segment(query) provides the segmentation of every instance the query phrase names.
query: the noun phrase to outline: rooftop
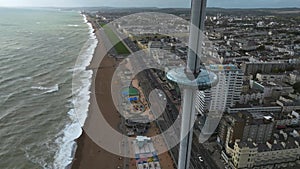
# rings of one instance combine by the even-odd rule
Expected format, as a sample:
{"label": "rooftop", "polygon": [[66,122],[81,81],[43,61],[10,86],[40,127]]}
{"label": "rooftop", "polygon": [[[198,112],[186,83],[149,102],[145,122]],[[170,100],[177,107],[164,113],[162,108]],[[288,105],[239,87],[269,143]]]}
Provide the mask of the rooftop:
{"label": "rooftop", "polygon": [[236,66],[232,64],[222,65],[219,64],[215,65],[210,65],[209,68],[210,70],[215,71],[235,71],[233,70],[237,71],[241,71],[241,69],[240,69]]}

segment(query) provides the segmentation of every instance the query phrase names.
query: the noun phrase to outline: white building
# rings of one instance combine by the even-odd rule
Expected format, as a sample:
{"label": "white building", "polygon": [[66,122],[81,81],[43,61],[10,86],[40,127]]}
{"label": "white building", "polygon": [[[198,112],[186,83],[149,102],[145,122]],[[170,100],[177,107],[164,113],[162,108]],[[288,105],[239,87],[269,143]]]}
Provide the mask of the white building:
{"label": "white building", "polygon": [[287,74],[283,73],[271,74],[257,73],[256,77],[258,80],[259,81],[265,81],[269,82],[271,81],[273,82],[276,81],[274,82],[279,81],[287,81]]}
{"label": "white building", "polygon": [[253,89],[257,89],[264,92],[264,98],[271,98],[278,99],[280,96],[285,95],[289,95],[289,94],[294,92],[293,86],[290,85],[279,81],[275,82],[262,82],[250,81],[250,85],[251,85]]}
{"label": "white building", "polygon": [[289,74],[290,79],[290,83],[292,84],[296,84],[295,83],[300,81],[300,73],[297,71],[295,71]]}
{"label": "white building", "polygon": [[210,65],[210,66],[206,68],[213,72],[218,76],[218,84],[210,89],[204,92],[200,92],[197,94],[196,103],[196,109],[197,109],[199,113],[202,113],[206,110],[220,112],[224,112],[228,108],[233,106],[238,102],[240,101],[240,96],[242,88],[243,78],[243,74],[242,70],[238,68],[234,65],[230,64],[231,65]]}
{"label": "white building", "polygon": [[293,111],[290,113],[281,115],[281,118],[275,120],[276,122],[277,128],[283,127],[284,129],[287,126],[295,126],[300,124],[299,121],[300,123],[300,117],[298,112],[294,111]]}
{"label": "white building", "polygon": [[137,136],[137,138],[133,141],[133,145],[136,163],[136,168],[139,169],[161,169],[161,168],[158,156],[151,138],[146,137],[142,136]]}
{"label": "white building", "polygon": [[282,111],[285,112],[299,111],[300,109],[300,100],[298,99],[294,99],[288,96],[280,96],[278,100],[275,102],[282,107]]}
{"label": "white building", "polygon": [[292,167],[299,166],[300,158],[300,150],[299,141],[292,139],[288,139],[285,141],[277,141],[275,140],[273,144],[269,143],[261,144],[257,144],[253,142],[242,142],[236,141],[233,150],[232,162],[231,160],[230,164],[231,168],[237,169],[242,168],[268,169],[278,168],[287,168]]}
{"label": "white building", "polygon": [[240,96],[240,100],[239,103],[242,104],[247,104],[251,101],[260,101],[258,102],[262,104],[264,94],[260,91],[256,90],[250,90],[247,92],[242,92]]}

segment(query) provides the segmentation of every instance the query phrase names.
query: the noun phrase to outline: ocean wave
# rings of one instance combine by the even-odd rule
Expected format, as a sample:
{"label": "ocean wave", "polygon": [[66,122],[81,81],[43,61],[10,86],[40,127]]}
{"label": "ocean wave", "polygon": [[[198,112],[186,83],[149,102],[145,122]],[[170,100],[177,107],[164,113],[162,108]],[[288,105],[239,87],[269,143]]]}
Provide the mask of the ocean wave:
{"label": "ocean wave", "polygon": [[17,79],[20,81],[27,81],[32,80],[32,77],[30,76],[22,76]]}
{"label": "ocean wave", "polygon": [[[90,37],[82,49],[76,62],[73,72],[72,88],[73,94],[78,97],[75,97],[72,102],[74,106],[76,114],[77,114],[79,122],[83,126],[87,117],[88,109],[89,105],[90,93],[91,80],[93,72],[92,70],[86,70],[86,67],[90,65],[94,52],[98,43],[98,41],[95,36],[93,26],[89,23],[87,23],[89,27]],[[85,20],[86,19],[85,15],[83,15]]]}
{"label": "ocean wave", "polygon": [[32,86],[31,89],[35,89],[43,91],[46,91],[44,92],[43,93],[43,94],[57,92],[55,91],[59,91],[59,85],[57,84],[51,87],[36,86]]}
{"label": "ocean wave", "polygon": [[44,169],[49,169],[52,168],[46,165],[48,165],[46,161],[44,161],[46,160],[42,158],[38,158],[31,155],[30,151],[31,147],[27,146],[25,148],[21,148],[24,153],[26,158],[31,162],[35,164],[37,164],[43,168]]}
{"label": "ocean wave", "polygon": [[76,121],[76,116],[74,112],[74,109],[71,109],[68,113],[68,114],[71,118],[74,121],[70,124],[66,125],[65,129],[58,135],[62,135],[56,139],[55,142],[59,147],[59,151],[58,151],[55,156],[54,164],[53,164],[55,169],[62,169],[69,165],[71,163],[72,163],[74,156],[74,149],[76,149],[76,145],[77,146],[75,141],[82,133],[81,127],[79,123],[77,122]]}
{"label": "ocean wave", "polygon": [[[36,74],[31,77],[33,78],[37,78],[42,77],[48,74],[49,74],[48,70],[47,72],[39,72]],[[41,67],[40,65],[39,67]],[[44,64],[43,63],[43,65],[44,65]],[[46,65],[46,64],[45,63],[45,65]]]}
{"label": "ocean wave", "polygon": [[79,27],[79,25],[68,24],[67,26],[70,27]]}
{"label": "ocean wave", "polygon": [[86,15],[82,14],[84,22],[84,23],[88,23],[88,21]]}
{"label": "ocean wave", "polygon": [[60,145],[59,151],[55,154],[54,168],[66,168],[72,163],[77,145],[75,141],[83,133],[81,128],[85,122],[87,116],[89,104],[91,80],[93,72],[90,70],[86,70],[86,67],[89,66],[91,61],[98,42],[94,33],[93,34],[94,30],[91,24],[88,23],[85,15],[82,15],[84,21],[89,27],[89,34],[90,36],[80,52],[75,64],[74,68],[67,70],[73,72],[72,87],[72,99],[69,101],[73,103],[74,109],[69,110],[68,114],[72,122],[70,124],[66,125],[62,132],[56,141],[57,145]]}
{"label": "ocean wave", "polygon": [[[22,102],[18,102],[20,103],[16,104],[12,107],[7,108],[5,111],[1,112],[0,116],[0,120],[1,120],[9,115],[10,113],[15,111],[19,109],[19,108],[22,104]],[[3,105],[14,95],[17,93],[10,93],[10,94],[2,96],[0,96],[0,106],[1,104]]]}
{"label": "ocean wave", "polygon": [[12,85],[20,81],[24,81],[27,82],[33,78],[31,77],[24,77],[13,76],[9,77],[4,79],[5,78],[0,78],[0,84],[1,88],[4,88]]}
{"label": "ocean wave", "polygon": [[76,71],[81,71],[86,69],[86,68],[79,66],[75,67],[75,66],[72,68],[70,68],[66,71],[68,72],[72,72],[72,73]]}

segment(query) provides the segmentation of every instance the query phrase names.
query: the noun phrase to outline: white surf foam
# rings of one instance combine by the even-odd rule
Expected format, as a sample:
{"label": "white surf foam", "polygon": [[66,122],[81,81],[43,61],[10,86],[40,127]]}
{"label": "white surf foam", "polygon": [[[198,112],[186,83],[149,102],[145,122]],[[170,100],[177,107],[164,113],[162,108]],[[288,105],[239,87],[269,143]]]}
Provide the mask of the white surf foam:
{"label": "white surf foam", "polygon": [[84,23],[88,23],[88,21],[86,15],[82,14],[84,22]]}
{"label": "white surf foam", "polygon": [[79,25],[68,24],[68,27],[79,27]]}
{"label": "white surf foam", "polygon": [[[60,133],[58,134],[62,136],[55,140],[55,143],[59,146],[59,150],[56,154],[55,156],[55,160],[53,165],[55,169],[63,169],[71,163],[72,163],[76,146],[77,146],[75,140],[76,139],[82,134],[82,132],[80,124],[75,122],[71,122],[73,123],[66,125],[65,129]],[[75,121],[77,120],[73,118],[77,115],[74,114],[74,109],[71,109],[68,113],[72,120]]]}
{"label": "white surf foam", "polygon": [[75,141],[82,133],[82,128],[81,128],[84,124],[88,114],[88,109],[89,105],[91,80],[93,72],[90,70],[86,70],[86,67],[90,65],[95,49],[98,43],[93,29],[92,25],[87,23],[86,15],[82,15],[85,23],[89,24],[89,38],[80,52],[78,57],[74,68],[69,70],[73,72],[72,87],[72,93],[73,97],[71,101],[74,106],[74,109],[69,110],[68,114],[72,122],[66,126],[56,141],[57,145],[59,145],[59,151],[56,153],[54,163],[54,168],[58,169],[65,168],[70,165],[74,157],[74,155],[77,145]]}
{"label": "white surf foam", "polygon": [[50,93],[54,92],[59,91],[59,85],[57,84],[51,87],[36,86],[32,86],[31,89],[41,90],[42,91],[46,91],[42,93],[45,94],[46,93]]}
{"label": "white surf foam", "polygon": [[75,110],[75,112],[82,127],[87,117],[88,109],[89,105],[90,93],[91,80],[93,72],[90,70],[86,70],[86,67],[89,66],[93,56],[96,47],[98,43],[98,41],[94,33],[93,34],[94,30],[91,24],[86,22],[86,17],[87,16],[83,15],[85,23],[89,24],[89,30],[90,37],[82,49],[77,60],[74,68],[73,69],[73,79],[72,86],[73,92],[77,97],[72,100]]}

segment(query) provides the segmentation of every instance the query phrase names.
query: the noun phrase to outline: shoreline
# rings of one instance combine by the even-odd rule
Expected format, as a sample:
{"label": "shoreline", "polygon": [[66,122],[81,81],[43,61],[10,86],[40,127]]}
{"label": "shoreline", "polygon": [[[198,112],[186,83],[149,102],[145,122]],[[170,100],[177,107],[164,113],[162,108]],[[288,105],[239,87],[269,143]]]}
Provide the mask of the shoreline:
{"label": "shoreline", "polygon": [[[117,61],[113,58],[108,56],[105,52],[106,52],[106,47],[102,44],[103,38],[100,34],[100,32],[90,18],[86,15],[87,24],[91,24],[94,30],[93,31],[98,41],[97,45],[94,52],[93,57],[90,63],[86,68],[88,70],[92,70],[93,72],[91,82],[89,103],[90,103],[86,119],[83,127],[81,136],[75,140],[77,145],[74,151],[73,162],[66,168],[77,169],[114,169],[120,166],[122,166],[123,162],[119,156],[110,153],[98,146],[85,132],[84,128],[91,128],[90,123],[93,123],[94,116],[97,115],[93,108],[95,105],[101,107],[102,113],[105,118],[110,124],[113,127],[117,129],[119,124],[121,120],[118,113],[112,107],[114,106],[112,100],[108,99],[104,100],[100,98],[106,96],[103,98],[111,98],[110,85],[112,75],[115,70],[115,65]],[[106,68],[100,70],[102,63]],[[101,95],[101,97],[97,96],[95,95]],[[91,130],[97,130],[96,128]]]}

